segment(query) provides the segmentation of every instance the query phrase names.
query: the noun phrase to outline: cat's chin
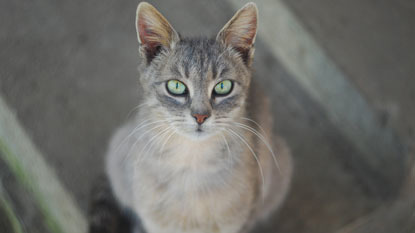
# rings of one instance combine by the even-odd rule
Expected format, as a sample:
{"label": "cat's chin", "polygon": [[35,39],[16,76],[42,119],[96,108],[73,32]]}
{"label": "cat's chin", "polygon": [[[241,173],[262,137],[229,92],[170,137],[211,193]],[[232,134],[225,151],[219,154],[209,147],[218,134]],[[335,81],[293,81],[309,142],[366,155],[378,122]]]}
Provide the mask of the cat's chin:
{"label": "cat's chin", "polygon": [[182,133],[181,135],[193,141],[201,141],[206,140],[214,136],[214,134],[205,130],[196,129],[196,130],[188,132]]}

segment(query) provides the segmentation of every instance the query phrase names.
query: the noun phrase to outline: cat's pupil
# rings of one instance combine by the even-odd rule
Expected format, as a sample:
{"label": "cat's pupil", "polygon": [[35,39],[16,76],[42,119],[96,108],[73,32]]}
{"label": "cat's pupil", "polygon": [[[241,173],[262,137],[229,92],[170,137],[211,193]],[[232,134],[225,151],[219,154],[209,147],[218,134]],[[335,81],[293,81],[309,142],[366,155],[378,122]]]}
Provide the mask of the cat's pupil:
{"label": "cat's pupil", "polygon": [[224,85],[222,81],[221,86],[221,88],[222,90]]}
{"label": "cat's pupil", "polygon": [[176,81],[176,89],[178,89],[179,85],[178,81],[177,83]]}

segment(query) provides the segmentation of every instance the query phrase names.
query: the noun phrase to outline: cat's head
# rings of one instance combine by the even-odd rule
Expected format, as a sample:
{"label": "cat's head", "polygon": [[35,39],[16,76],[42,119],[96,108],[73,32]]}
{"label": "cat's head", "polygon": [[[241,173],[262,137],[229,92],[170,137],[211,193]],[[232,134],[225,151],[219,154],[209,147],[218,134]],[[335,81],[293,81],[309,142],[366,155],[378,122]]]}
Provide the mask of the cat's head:
{"label": "cat's head", "polygon": [[164,122],[169,127],[173,128],[176,132],[194,139],[203,138],[214,135],[222,129],[225,122],[237,121],[244,116],[246,99],[251,78],[251,65],[253,57],[257,25],[257,6],[253,3],[249,3],[239,10],[213,39],[198,38],[190,39],[183,38],[177,33],[166,19],[150,4],[143,2],[137,8],[136,26],[142,60],[140,81],[143,89],[145,102],[148,106],[150,118]]}

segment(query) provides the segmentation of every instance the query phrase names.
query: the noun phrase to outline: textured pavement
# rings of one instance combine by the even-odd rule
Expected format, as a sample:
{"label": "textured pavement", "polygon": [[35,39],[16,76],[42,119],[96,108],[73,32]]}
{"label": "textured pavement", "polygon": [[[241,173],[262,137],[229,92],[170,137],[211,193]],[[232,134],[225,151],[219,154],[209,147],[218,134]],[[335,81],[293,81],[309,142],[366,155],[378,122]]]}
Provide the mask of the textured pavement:
{"label": "textured pavement", "polygon": [[[79,0],[58,2],[48,0],[30,1],[0,1],[0,92],[8,103],[16,112],[19,119],[64,184],[73,195],[82,209],[86,211],[91,184],[103,170],[103,158],[110,135],[127,117],[131,109],[138,104],[137,44],[134,26],[135,9],[139,1]],[[367,213],[384,202],[374,193],[370,193],[343,160],[351,153],[358,153],[350,143],[342,137],[334,125],[330,124],[324,112],[304,92],[258,38],[255,62],[256,77],[262,84],[272,99],[277,132],[286,138],[293,152],[295,163],[294,178],[291,191],[283,208],[274,219],[257,232],[331,232]],[[385,120],[385,125],[393,127],[405,141],[413,140],[415,127],[414,66],[414,4],[409,1],[397,1],[393,4],[386,1],[331,1],[327,0],[309,1],[294,0],[288,2],[328,53],[350,77],[352,81]],[[214,35],[234,13],[226,1],[203,1],[179,0],[175,1],[151,1],[166,17],[176,29],[184,35]]]}

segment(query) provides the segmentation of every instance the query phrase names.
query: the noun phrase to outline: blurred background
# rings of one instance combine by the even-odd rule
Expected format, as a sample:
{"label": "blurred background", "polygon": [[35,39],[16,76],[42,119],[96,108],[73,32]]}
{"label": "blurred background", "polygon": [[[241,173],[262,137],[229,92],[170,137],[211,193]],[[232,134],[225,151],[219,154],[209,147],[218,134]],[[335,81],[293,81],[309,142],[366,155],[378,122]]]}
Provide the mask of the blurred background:
{"label": "blurred background", "polygon": [[[292,187],[283,208],[268,222],[258,227],[254,232],[314,233],[323,232],[415,232],[415,171],[413,165],[415,142],[415,1],[411,0],[259,0],[259,29],[255,55],[255,78],[264,86],[272,101],[276,132],[286,138],[294,156],[295,166]],[[137,1],[85,0],[60,1],[46,0],[0,0],[0,232],[69,232],[86,232],[89,194],[94,180],[103,173],[104,157],[110,136],[119,125],[126,121],[130,112],[139,102],[137,65],[139,60],[138,47],[134,23]],[[246,1],[232,0],[197,1],[191,0],[150,1],[183,36],[209,35],[213,37]]]}

